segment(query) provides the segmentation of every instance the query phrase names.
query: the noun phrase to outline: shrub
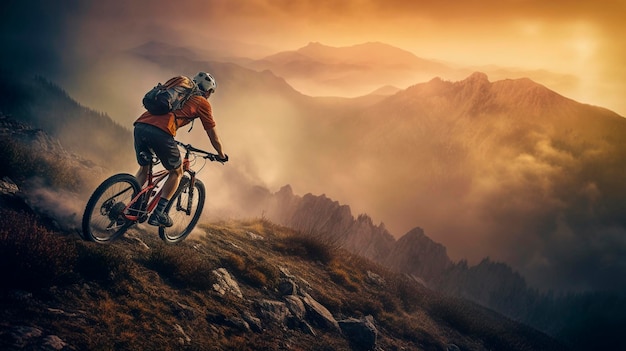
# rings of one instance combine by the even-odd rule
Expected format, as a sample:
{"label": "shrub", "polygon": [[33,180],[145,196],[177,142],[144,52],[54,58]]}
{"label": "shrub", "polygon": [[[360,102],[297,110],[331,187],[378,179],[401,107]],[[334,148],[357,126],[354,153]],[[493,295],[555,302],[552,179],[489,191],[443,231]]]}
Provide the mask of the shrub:
{"label": "shrub", "polygon": [[256,287],[271,287],[277,285],[279,278],[278,270],[262,259],[253,260],[248,257],[242,257],[231,253],[225,256],[222,260],[222,264],[246,281],[248,283]]}
{"label": "shrub", "polygon": [[287,254],[301,257],[313,261],[318,261],[324,264],[329,264],[335,258],[335,250],[332,246],[313,236],[301,234],[297,234],[288,236],[281,239],[275,248],[279,251]]}
{"label": "shrub", "polygon": [[35,176],[45,180],[49,186],[72,190],[82,187],[82,181],[75,167],[70,164],[67,160],[57,155],[36,153],[28,146],[9,139],[4,139],[0,141],[0,149],[4,151],[0,155],[0,162],[3,166],[3,173],[18,182],[22,182],[29,178]]}
{"label": "shrub", "polygon": [[81,276],[87,280],[97,282],[109,287],[114,286],[121,287],[125,281],[131,278],[131,269],[134,264],[134,262],[109,246],[91,243],[81,243],[78,247],[77,271]]}
{"label": "shrub", "polygon": [[358,278],[354,277],[349,273],[340,264],[334,263],[330,265],[328,270],[331,280],[337,284],[345,288],[349,291],[354,292],[358,292],[360,287],[356,284],[360,282]]}
{"label": "shrub", "polygon": [[38,224],[34,216],[23,212],[18,212],[0,208],[0,279],[3,287],[12,288],[26,289],[47,287],[69,283],[75,280],[74,269],[77,257],[74,243]]}
{"label": "shrub", "polygon": [[164,277],[168,279],[173,283],[177,284],[184,288],[195,288],[205,290],[211,288],[214,282],[212,275],[213,268],[208,260],[204,259],[189,247],[181,246],[159,246],[151,252],[145,262],[146,266],[156,271]]}

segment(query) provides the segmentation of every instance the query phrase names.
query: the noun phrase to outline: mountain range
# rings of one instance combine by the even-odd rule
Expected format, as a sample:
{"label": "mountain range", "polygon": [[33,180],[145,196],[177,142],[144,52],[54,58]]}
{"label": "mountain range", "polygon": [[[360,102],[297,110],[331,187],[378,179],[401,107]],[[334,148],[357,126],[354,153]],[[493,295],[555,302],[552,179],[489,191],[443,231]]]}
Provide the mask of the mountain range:
{"label": "mountain range", "polygon": [[[242,165],[212,174],[212,181],[224,185],[214,191],[214,199],[222,198],[220,191],[239,202],[246,215],[268,214],[272,219],[323,238],[421,279],[423,283],[476,301],[514,316],[519,310],[510,310],[517,299],[552,301],[533,289],[537,288],[564,291],[620,292],[625,287],[614,277],[623,275],[623,193],[619,184],[625,173],[620,161],[624,159],[624,119],[611,111],[573,101],[527,78],[490,81],[485,73],[474,73],[456,81],[434,78],[388,95],[369,95],[356,98],[309,97],[290,86],[289,80],[267,69],[261,72],[232,63],[196,60],[180,56],[160,56],[153,53],[139,56],[170,71],[194,72],[201,69],[219,73],[220,91],[213,98],[219,123],[225,126],[225,140],[246,140],[229,144]],[[292,184],[273,195],[261,186],[268,177],[274,184]],[[352,217],[350,208],[339,203],[373,214]],[[583,306],[591,295],[585,295],[575,303],[561,306]],[[293,189],[328,195],[293,195]],[[376,224],[372,218],[385,218],[386,224]]]}
{"label": "mountain range", "polygon": [[[174,246],[164,245],[149,226],[134,225],[122,240],[107,246],[82,241],[77,233],[77,213],[65,217],[61,210],[84,204],[78,191],[95,176],[109,173],[106,163],[99,166],[73,153],[82,153],[80,149],[66,150],[59,139],[24,122],[0,114],[4,167],[0,175],[0,253],[1,303],[0,344],[5,350],[48,349],[63,350],[113,348],[120,350],[151,349],[239,349],[366,350],[383,348],[487,350],[493,348],[510,350],[567,349],[564,343],[477,305],[424,288],[417,277],[394,273],[382,266],[347,251],[339,246],[358,247],[384,233],[384,227],[375,228],[367,215],[351,221],[349,208],[326,198],[309,195],[298,199],[286,185],[275,198],[292,209],[292,220],[298,218],[302,226],[321,224],[319,214],[331,216],[316,231],[301,233],[275,224],[264,218],[240,221],[202,222],[187,240]],[[42,97],[65,104],[73,101],[63,94],[45,95],[46,90],[59,91],[49,83],[40,80]],[[350,231],[359,230],[361,235],[348,232],[342,245],[334,235],[338,223]],[[409,242],[432,243],[420,230],[406,234]],[[77,104],[70,104],[77,111],[67,114],[76,118],[78,109],[87,115],[94,112]],[[106,123],[107,115],[99,115],[100,122]],[[427,255],[431,246],[420,245]],[[368,229],[372,229],[370,237],[362,238]],[[386,242],[394,242],[390,235],[385,234]],[[32,116],[33,123],[45,116]]]}
{"label": "mountain range", "polygon": [[364,95],[381,87],[389,85],[404,89],[418,82],[429,80],[434,77],[452,80],[460,80],[478,70],[488,73],[494,79],[516,78],[527,77],[545,82],[556,89],[571,89],[576,86],[576,79],[571,76],[538,70],[533,71],[491,66],[475,67],[460,66],[453,63],[419,57],[412,53],[384,43],[372,42],[343,47],[332,47],[317,42],[313,42],[301,48],[291,51],[286,51],[248,62],[241,62],[244,66],[258,70],[269,70],[284,78],[299,91],[314,96],[355,96]]}

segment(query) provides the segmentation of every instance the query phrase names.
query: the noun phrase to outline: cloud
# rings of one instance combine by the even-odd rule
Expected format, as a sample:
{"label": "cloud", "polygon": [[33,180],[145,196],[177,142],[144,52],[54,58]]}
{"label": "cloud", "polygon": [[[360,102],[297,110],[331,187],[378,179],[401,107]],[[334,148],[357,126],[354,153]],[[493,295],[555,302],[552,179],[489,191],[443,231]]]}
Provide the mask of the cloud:
{"label": "cloud", "polygon": [[[145,88],[176,73],[127,57],[124,51],[148,41],[163,41],[178,45],[228,52],[229,56],[272,53],[282,50],[294,50],[312,41],[338,46],[379,40],[423,56],[465,65],[495,65],[550,70],[575,77],[558,86],[571,88],[566,96],[583,102],[608,107],[626,116],[626,65],[624,1],[593,2],[524,0],[416,1],[388,0],[318,1],[261,0],[239,1],[206,0],[160,1],[11,1],[3,3],[4,19],[0,24],[0,43],[7,53],[0,58],[1,68],[41,74],[60,84],[82,104],[106,112],[128,128],[141,111],[140,98]],[[559,284],[568,281],[579,288],[586,286],[608,286],[608,273],[623,268],[623,233],[611,216],[621,216],[601,211],[597,203],[619,203],[619,193],[613,195],[602,184],[583,178],[580,174],[600,171],[592,169],[581,170],[581,159],[543,138],[534,138],[532,152],[514,156],[508,163],[490,164],[478,170],[465,165],[458,174],[448,174],[438,162],[422,159],[426,174],[386,174],[380,164],[357,163],[352,174],[331,172],[321,177],[307,168],[325,165],[316,156],[302,162],[292,151],[303,142],[289,138],[288,128],[300,131],[307,127],[293,122],[291,107],[280,100],[261,96],[234,97],[246,102],[235,106],[215,105],[215,113],[224,143],[234,162],[224,167],[209,165],[202,175],[211,189],[208,201],[216,213],[236,213],[230,198],[254,201],[245,190],[256,184],[274,189],[290,182],[297,193],[324,193],[360,212],[367,212],[377,221],[383,221],[398,235],[416,225],[423,226],[428,234],[438,232],[437,240],[445,243],[455,257],[470,256],[478,260],[490,251],[492,257],[514,263],[541,284]],[[388,182],[412,179],[407,187],[386,191]],[[201,128],[196,127],[192,134],[201,147],[208,146]],[[262,131],[249,127],[258,122],[277,127]],[[332,152],[332,147],[319,140],[313,147]],[[413,202],[398,202],[407,193],[418,194]],[[602,155],[601,149],[584,155],[588,160]],[[575,192],[566,193],[572,184],[582,184]],[[600,218],[584,226],[594,215]],[[259,110],[273,113],[259,116]],[[336,185],[331,194],[328,189],[330,184]],[[241,46],[226,46],[237,41]],[[574,205],[564,205],[564,198]],[[230,121],[219,120],[229,115]]]}

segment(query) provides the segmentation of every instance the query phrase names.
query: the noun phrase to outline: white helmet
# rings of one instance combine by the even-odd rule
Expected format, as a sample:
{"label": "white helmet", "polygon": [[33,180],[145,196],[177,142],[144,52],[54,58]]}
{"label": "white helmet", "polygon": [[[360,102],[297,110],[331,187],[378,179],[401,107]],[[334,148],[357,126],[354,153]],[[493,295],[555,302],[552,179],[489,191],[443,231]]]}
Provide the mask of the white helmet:
{"label": "white helmet", "polygon": [[214,78],[211,74],[204,72],[199,72],[193,79],[193,80],[197,85],[201,91],[206,92],[215,92],[217,86],[216,82]]}

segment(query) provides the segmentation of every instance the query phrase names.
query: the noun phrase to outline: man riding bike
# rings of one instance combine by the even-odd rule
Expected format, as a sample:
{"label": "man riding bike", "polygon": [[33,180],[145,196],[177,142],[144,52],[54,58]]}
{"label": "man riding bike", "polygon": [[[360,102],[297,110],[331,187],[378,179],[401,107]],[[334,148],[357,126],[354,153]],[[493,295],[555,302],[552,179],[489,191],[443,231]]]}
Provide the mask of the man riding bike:
{"label": "man riding bike", "polygon": [[139,155],[143,152],[153,153],[157,156],[169,174],[167,179],[162,188],[162,194],[157,206],[148,220],[150,225],[172,227],[173,221],[164,210],[177,188],[183,173],[181,154],[174,140],[177,129],[192,122],[195,118],[199,118],[221,162],[228,162],[228,156],[224,153],[222,144],[216,130],[216,124],[213,118],[211,105],[208,100],[209,96],[216,91],[216,82],[212,75],[205,72],[199,72],[192,80],[187,77],[181,76],[175,77],[169,80],[164,84],[166,88],[175,87],[182,87],[190,90],[196,85],[201,93],[190,96],[181,108],[163,115],[154,115],[147,111],[140,116],[134,123],[134,145],[138,163],[140,167],[136,175],[139,184],[143,185],[147,179],[150,161]]}

